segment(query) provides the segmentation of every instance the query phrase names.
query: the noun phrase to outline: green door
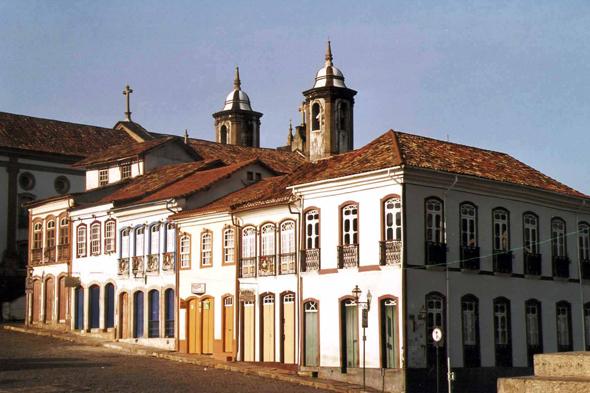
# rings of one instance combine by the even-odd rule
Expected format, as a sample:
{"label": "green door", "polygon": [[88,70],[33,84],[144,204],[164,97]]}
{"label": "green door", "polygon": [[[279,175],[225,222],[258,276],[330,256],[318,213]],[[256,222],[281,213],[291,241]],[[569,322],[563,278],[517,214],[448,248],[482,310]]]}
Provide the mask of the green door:
{"label": "green door", "polygon": [[396,306],[396,301],[394,300],[387,299],[382,302],[382,313],[381,311],[382,319],[382,341],[383,349],[382,347],[383,367],[386,368],[397,368],[398,362],[398,351],[396,339],[397,317]]}
{"label": "green door", "polygon": [[304,335],[305,366],[318,366],[318,315],[317,303],[312,301],[305,303],[305,323],[304,328],[305,330]]}
{"label": "green door", "polygon": [[346,367],[358,367],[358,329],[357,306],[353,300],[346,300],[344,303],[344,321],[345,327],[343,332],[345,337],[343,339],[343,356],[344,354],[343,365]]}

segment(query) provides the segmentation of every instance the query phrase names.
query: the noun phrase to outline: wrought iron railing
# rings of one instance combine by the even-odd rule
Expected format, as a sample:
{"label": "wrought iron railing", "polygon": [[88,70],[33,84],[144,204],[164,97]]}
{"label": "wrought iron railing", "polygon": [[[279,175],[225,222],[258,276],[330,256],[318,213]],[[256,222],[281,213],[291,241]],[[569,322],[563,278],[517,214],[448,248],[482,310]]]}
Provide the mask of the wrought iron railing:
{"label": "wrought iron railing", "polygon": [[131,272],[135,278],[144,276],[144,264],[143,260],[144,260],[143,256],[136,256],[132,257],[132,268]]}
{"label": "wrought iron railing", "polygon": [[241,276],[242,278],[255,277],[256,275],[256,258],[254,257],[244,257],[240,259],[240,270]]}
{"label": "wrought iron railing", "polygon": [[480,270],[480,261],[479,257],[480,255],[480,251],[479,247],[475,246],[461,246],[460,252],[461,264],[461,269],[468,270]]}
{"label": "wrought iron railing", "polygon": [[319,248],[314,249],[309,249],[301,250],[301,272],[319,271],[321,266],[320,263],[320,257],[321,253]]}
{"label": "wrought iron railing", "polygon": [[118,276],[123,277],[128,277],[129,273],[129,258],[119,258],[118,261]]}
{"label": "wrought iron railing", "polygon": [[283,275],[286,274],[294,274],[296,271],[296,253],[288,253],[286,254],[280,254],[280,269],[279,274]]}
{"label": "wrought iron railing", "polygon": [[159,254],[151,254],[147,256],[147,262],[146,273],[154,274],[158,274],[159,272]]}
{"label": "wrought iron railing", "polygon": [[159,320],[149,320],[148,323],[148,337],[151,338],[155,338],[159,337]]}
{"label": "wrought iron railing", "polygon": [[174,319],[166,319],[165,322],[165,337],[168,338],[173,338],[174,336]]}
{"label": "wrought iron railing", "polygon": [[351,244],[347,245],[338,246],[338,265],[340,269],[353,268],[358,267],[359,261],[358,244]]}
{"label": "wrought iron railing", "polygon": [[165,272],[174,272],[174,268],[175,252],[168,252],[163,255],[163,259],[162,270]]}
{"label": "wrought iron railing", "polygon": [[36,264],[42,263],[40,262],[42,261],[43,249],[41,248],[39,249],[32,249],[31,252],[31,263]]}
{"label": "wrought iron railing", "polygon": [[276,275],[275,255],[266,255],[259,257],[259,276],[272,276]]}
{"label": "wrought iron railing", "polygon": [[425,246],[425,253],[426,257],[425,264],[428,266],[439,266],[442,268],[446,268],[446,256],[447,248],[445,243],[438,243],[426,241]]}
{"label": "wrought iron railing", "polygon": [[495,249],[493,257],[493,266],[494,272],[498,273],[511,274],[512,272],[512,251],[496,250]]}
{"label": "wrought iron railing", "polygon": [[570,258],[566,256],[553,256],[553,275],[556,277],[565,278],[569,278],[570,274],[569,273]]}
{"label": "wrought iron railing", "polygon": [[542,258],[540,254],[525,253],[524,268],[524,274],[529,275],[533,275],[540,276],[542,273]]}
{"label": "wrought iron railing", "polygon": [[401,240],[388,240],[386,241],[380,241],[380,265],[387,266],[400,266],[401,262],[401,247],[402,245]]}
{"label": "wrought iron railing", "polygon": [[57,246],[58,261],[62,261],[71,259],[70,258],[70,245],[68,244],[61,244]]}

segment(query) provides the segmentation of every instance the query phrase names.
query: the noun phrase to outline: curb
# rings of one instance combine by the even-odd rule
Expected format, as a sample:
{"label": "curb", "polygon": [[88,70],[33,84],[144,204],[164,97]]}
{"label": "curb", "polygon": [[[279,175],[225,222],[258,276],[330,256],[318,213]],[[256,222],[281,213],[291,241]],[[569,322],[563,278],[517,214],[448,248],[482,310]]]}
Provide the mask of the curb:
{"label": "curb", "polygon": [[46,337],[50,337],[61,340],[73,342],[90,346],[101,347],[142,356],[149,356],[181,363],[195,364],[199,366],[260,376],[267,379],[274,379],[295,384],[343,393],[379,392],[371,387],[364,391],[361,386],[354,385],[339,381],[335,381],[301,376],[285,370],[275,369],[268,369],[260,366],[244,365],[234,362],[230,363],[221,361],[199,359],[192,357],[166,351],[160,351],[151,349],[137,348],[129,347],[135,344],[123,345],[117,342],[105,342],[100,338],[81,337],[72,333],[62,332],[57,333],[31,328],[26,328],[8,325],[3,325],[4,329],[18,332]]}

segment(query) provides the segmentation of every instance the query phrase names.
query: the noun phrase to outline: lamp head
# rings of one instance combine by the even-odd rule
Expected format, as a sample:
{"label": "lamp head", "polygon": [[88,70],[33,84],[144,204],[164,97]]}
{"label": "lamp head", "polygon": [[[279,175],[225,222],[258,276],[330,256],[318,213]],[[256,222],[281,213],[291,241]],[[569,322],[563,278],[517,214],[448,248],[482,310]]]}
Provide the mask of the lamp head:
{"label": "lamp head", "polygon": [[367,294],[367,304],[369,308],[372,300],[372,295],[370,291],[370,289]]}
{"label": "lamp head", "polygon": [[357,286],[359,285],[355,285],[355,287],[352,291],[352,294],[356,302],[358,302],[362,293],[362,290]]}

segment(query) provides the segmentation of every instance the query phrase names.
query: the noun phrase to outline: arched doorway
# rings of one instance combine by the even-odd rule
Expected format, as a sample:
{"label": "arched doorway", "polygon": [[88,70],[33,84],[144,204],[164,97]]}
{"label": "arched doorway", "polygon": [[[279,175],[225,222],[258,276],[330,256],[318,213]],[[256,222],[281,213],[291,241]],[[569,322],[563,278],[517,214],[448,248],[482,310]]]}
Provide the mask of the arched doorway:
{"label": "arched doorway", "polygon": [[175,318],[174,295],[174,289],[167,289],[165,292],[165,337],[170,338],[174,337]]}
{"label": "arched doorway", "polygon": [[142,291],[137,291],[134,295],[134,338],[142,338],[144,334],[144,295]]}
{"label": "arched doorway", "polygon": [[262,297],[262,361],[267,362],[275,362],[275,336],[274,332],[275,314],[275,299],[273,294]]}
{"label": "arched doorway", "polygon": [[358,315],[357,304],[351,299],[346,299],[341,302],[341,316],[342,356],[342,369],[358,367],[358,363],[359,359],[358,354]]}
{"label": "arched doorway", "polygon": [[197,339],[200,329],[199,306],[200,304],[198,299],[193,299],[189,301],[188,336],[188,353],[200,353],[201,347],[201,342]]}
{"label": "arched doorway", "polygon": [[52,321],[53,319],[54,302],[55,294],[54,289],[55,291],[55,283],[53,278],[48,278],[45,283],[45,298],[44,296],[45,303],[44,312],[45,318],[45,322],[48,323]]}
{"label": "arched doorway", "polygon": [[119,294],[119,328],[120,326],[119,334],[119,338],[124,339],[129,337],[129,321],[128,323],[129,315],[128,311],[129,307],[128,298],[128,294],[126,292]]}
{"label": "arched doorway", "polygon": [[89,289],[89,325],[90,329],[98,329],[100,326],[100,287],[97,285],[92,285]]}

